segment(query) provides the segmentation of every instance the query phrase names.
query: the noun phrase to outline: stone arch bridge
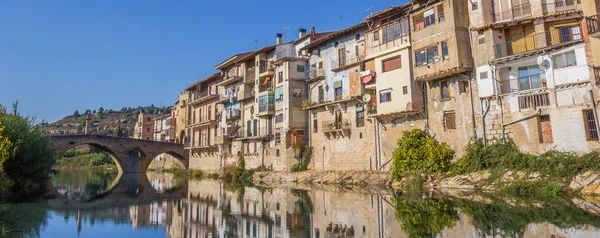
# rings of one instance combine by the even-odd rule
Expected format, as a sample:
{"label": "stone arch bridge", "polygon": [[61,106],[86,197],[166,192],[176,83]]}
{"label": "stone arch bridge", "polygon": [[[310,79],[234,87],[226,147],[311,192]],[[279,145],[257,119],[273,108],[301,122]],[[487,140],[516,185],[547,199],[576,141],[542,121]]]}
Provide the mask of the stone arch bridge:
{"label": "stone arch bridge", "polygon": [[107,152],[115,161],[120,172],[131,173],[141,173],[145,172],[154,158],[163,153],[169,154],[176,158],[187,168],[188,166],[188,154],[185,152],[182,144],[126,138],[109,136],[84,134],[86,135],[69,135],[51,136],[51,140],[56,151],[61,154],[70,149],[80,145],[92,145]]}

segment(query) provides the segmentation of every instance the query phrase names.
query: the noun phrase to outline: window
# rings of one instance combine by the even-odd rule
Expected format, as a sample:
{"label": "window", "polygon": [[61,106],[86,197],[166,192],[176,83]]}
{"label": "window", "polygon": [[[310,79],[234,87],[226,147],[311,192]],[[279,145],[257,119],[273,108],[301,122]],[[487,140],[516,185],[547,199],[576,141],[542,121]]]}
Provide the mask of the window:
{"label": "window", "polygon": [[408,90],[407,86],[403,86],[403,93],[404,95],[408,94]]}
{"label": "window", "polygon": [[408,34],[409,29],[408,28],[408,20],[402,20],[402,21],[394,23],[385,27],[382,29],[383,37],[383,43],[388,42],[404,36]]}
{"label": "window", "polygon": [[397,56],[395,57],[386,59],[382,61],[382,66],[383,72],[387,72],[396,69],[401,68],[401,56]]}
{"label": "window", "polygon": [[589,141],[598,141],[599,139],[598,129],[596,125],[596,122],[593,110],[587,110],[583,111],[584,124],[586,132],[586,139]]}
{"label": "window", "polygon": [[356,127],[363,127],[364,125],[364,110],[361,104],[359,107],[357,104],[356,111]]}
{"label": "window", "polygon": [[318,101],[319,103],[323,103],[324,101],[324,90],[323,86],[319,86],[318,89]]}
{"label": "window", "polygon": [[334,43],[334,47],[337,47],[339,43],[337,41]]}
{"label": "window", "polygon": [[440,87],[441,99],[449,99],[450,97],[449,86],[449,82],[447,81],[441,81],[440,83]]}
{"label": "window", "polygon": [[404,119],[398,118],[393,120],[394,124],[394,126],[399,127],[397,126],[401,126],[404,121]]}
{"label": "window", "polygon": [[456,123],[455,112],[444,112],[444,118],[443,116],[444,122],[444,129],[447,130],[451,130],[456,129]]}
{"label": "window", "polygon": [[378,41],[379,39],[379,32],[377,31],[375,31],[373,35],[373,41]]}
{"label": "window", "polygon": [[467,93],[469,85],[469,81],[459,81],[459,92],[460,94],[465,93]]}
{"label": "window", "polygon": [[338,66],[336,67],[342,67],[346,65],[346,51],[343,47],[342,49],[338,49]]}
{"label": "window", "polygon": [[318,67],[319,69],[323,68],[323,62],[322,61],[318,63]]}
{"label": "window", "polygon": [[150,128],[149,127],[145,128],[148,129],[145,131],[150,132]]}
{"label": "window", "polygon": [[553,141],[552,129],[551,125],[550,116],[548,115],[542,115],[538,117],[538,123],[539,135],[540,143],[552,143]]}
{"label": "window", "polygon": [[486,40],[485,42],[485,38],[486,37],[482,36],[478,38],[478,44],[481,44],[479,45],[484,44],[485,44]]}
{"label": "window", "polygon": [[278,83],[282,83],[283,81],[283,72],[278,72]]}
{"label": "window", "polygon": [[478,10],[478,2],[473,2],[472,5],[472,9],[473,11]]}
{"label": "window", "polygon": [[297,65],[297,72],[305,72],[305,66],[303,65]]}
{"label": "window", "polygon": [[335,88],[334,92],[335,96],[335,101],[341,101],[343,98],[343,92],[342,87],[337,87],[339,88]]}
{"label": "window", "polygon": [[415,66],[417,67],[422,66],[436,62],[437,62],[438,58],[438,49],[437,45],[435,46],[431,46],[425,49],[417,50],[415,53],[416,64]]}
{"label": "window", "polygon": [[424,15],[422,14],[417,14],[413,16],[414,28],[415,31],[417,31],[425,28]]}
{"label": "window", "polygon": [[358,41],[360,40],[360,34],[356,34],[355,36],[355,40]]}
{"label": "window", "polygon": [[571,26],[563,27],[559,28],[560,38],[561,43],[566,42],[568,42],[576,40],[581,40],[582,38],[581,32],[579,27],[578,25],[575,25]]}
{"label": "window", "polygon": [[488,72],[481,72],[480,75],[480,80],[487,79],[488,77]]}
{"label": "window", "polygon": [[317,133],[318,131],[318,120],[315,114],[313,117],[313,133]]}
{"label": "window", "polygon": [[423,13],[424,17],[425,27],[431,26],[431,25],[435,24],[435,14],[434,9],[429,9],[431,10],[426,11]]}
{"label": "window", "polygon": [[444,42],[440,45],[442,45],[442,51],[443,59],[449,59],[448,50],[448,46],[446,42]]}
{"label": "window", "polygon": [[438,55],[438,50],[437,45],[436,47],[432,47],[428,49],[427,50],[427,63],[430,64],[436,62],[436,58]]}
{"label": "window", "polygon": [[151,118],[150,117],[147,118],[148,120],[149,123],[151,120]]}
{"label": "window", "polygon": [[276,156],[279,157],[280,155],[280,150],[278,149],[276,149]]}
{"label": "window", "polygon": [[283,114],[280,114],[276,115],[276,123],[280,123],[283,122]]}
{"label": "window", "polygon": [[146,137],[146,140],[150,140],[150,138],[148,137]]}
{"label": "window", "polygon": [[533,65],[531,66],[519,67],[518,70],[518,80],[519,90],[528,90],[537,88],[541,88],[543,85],[543,77],[541,77],[542,72],[541,71],[537,65]]}
{"label": "window", "polygon": [[382,103],[391,101],[391,90],[389,89],[384,89],[386,90],[381,90],[380,93],[380,102]]}
{"label": "window", "polygon": [[359,47],[357,44],[355,47],[355,55],[358,59],[359,55]]}
{"label": "window", "polygon": [[577,64],[574,50],[564,53],[553,55],[554,67],[555,69],[559,69],[574,66],[578,65]]}
{"label": "window", "polygon": [[426,64],[426,52],[424,51],[417,51],[419,52],[415,52],[416,67],[422,66],[422,65]]}
{"label": "window", "polygon": [[438,18],[440,22],[445,20],[444,9],[443,4],[441,4],[437,6],[438,12],[439,17]]}

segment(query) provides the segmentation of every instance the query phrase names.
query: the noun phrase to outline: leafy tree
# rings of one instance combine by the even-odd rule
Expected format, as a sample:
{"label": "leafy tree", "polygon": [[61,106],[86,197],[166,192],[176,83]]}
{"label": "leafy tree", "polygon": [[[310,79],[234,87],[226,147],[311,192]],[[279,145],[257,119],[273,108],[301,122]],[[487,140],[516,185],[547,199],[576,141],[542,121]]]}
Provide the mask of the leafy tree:
{"label": "leafy tree", "polygon": [[119,124],[117,130],[116,136],[119,137],[123,137],[123,133],[122,129],[121,124]]}
{"label": "leafy tree", "polygon": [[88,108],[84,113],[85,116],[86,114],[86,116],[91,114],[91,112]]}
{"label": "leafy tree", "polygon": [[13,107],[13,113],[7,113],[6,109],[0,106],[0,124],[3,128],[2,133],[2,138],[7,138],[10,143],[8,156],[4,161],[0,168],[0,200],[16,201],[20,201],[37,198],[45,194],[49,177],[49,172],[56,159],[56,154],[48,136],[41,131],[40,126],[34,125],[34,118],[22,117],[17,111],[16,103]]}
{"label": "leafy tree", "polygon": [[96,114],[96,110],[94,110],[93,109],[92,114]]}
{"label": "leafy tree", "polygon": [[104,112],[104,108],[102,107],[101,107],[98,109],[98,113],[101,114],[105,113]]}
{"label": "leafy tree", "polygon": [[81,116],[78,110],[77,110],[73,113],[73,117],[80,117]]}
{"label": "leafy tree", "polygon": [[127,107],[123,107],[121,110],[121,112],[127,112],[128,108],[127,110]]}
{"label": "leafy tree", "polygon": [[455,152],[444,143],[440,143],[420,129],[414,129],[409,131],[404,131],[402,137],[398,140],[396,149],[394,150],[393,155],[392,175],[393,179],[400,179],[404,173],[419,172],[443,172],[447,171],[450,165],[450,162]]}

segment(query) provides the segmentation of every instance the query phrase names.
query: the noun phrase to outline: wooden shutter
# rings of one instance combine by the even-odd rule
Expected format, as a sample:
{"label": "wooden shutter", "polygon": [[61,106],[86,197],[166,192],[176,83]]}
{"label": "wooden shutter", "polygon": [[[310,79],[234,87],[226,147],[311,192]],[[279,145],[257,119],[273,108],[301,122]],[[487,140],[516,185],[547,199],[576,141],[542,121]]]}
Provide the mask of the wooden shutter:
{"label": "wooden shutter", "polygon": [[438,19],[440,19],[440,22],[443,17],[444,19],[444,10],[443,3],[437,6],[438,14]]}
{"label": "wooden shutter", "polygon": [[446,112],[448,113],[444,113],[444,119],[445,129],[448,130],[452,129],[456,129],[455,112]]}
{"label": "wooden shutter", "polygon": [[385,72],[396,69],[401,68],[401,57],[399,56],[389,59],[387,59],[382,62],[383,66],[383,72]]}

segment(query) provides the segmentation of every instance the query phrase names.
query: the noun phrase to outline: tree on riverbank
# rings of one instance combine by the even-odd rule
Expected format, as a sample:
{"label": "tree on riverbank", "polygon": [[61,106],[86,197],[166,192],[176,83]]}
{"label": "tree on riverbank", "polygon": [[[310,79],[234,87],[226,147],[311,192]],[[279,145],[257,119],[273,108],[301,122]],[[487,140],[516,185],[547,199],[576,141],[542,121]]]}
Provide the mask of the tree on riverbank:
{"label": "tree on riverbank", "polygon": [[2,164],[0,164],[0,201],[21,201],[29,199],[34,199],[44,195],[47,189],[47,183],[49,180],[49,172],[56,159],[56,154],[48,136],[42,133],[38,125],[34,125],[34,119],[22,116],[18,113],[16,103],[13,107],[13,112],[9,113],[4,107],[0,106],[0,127],[2,127],[2,137],[4,142],[2,144]]}

